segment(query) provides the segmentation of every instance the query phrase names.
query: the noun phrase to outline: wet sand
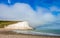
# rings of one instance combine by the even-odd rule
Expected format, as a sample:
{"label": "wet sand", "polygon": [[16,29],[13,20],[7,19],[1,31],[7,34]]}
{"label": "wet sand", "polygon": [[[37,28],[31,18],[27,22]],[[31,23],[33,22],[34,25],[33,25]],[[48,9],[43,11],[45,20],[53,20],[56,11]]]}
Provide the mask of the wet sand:
{"label": "wet sand", "polygon": [[60,38],[60,36],[50,36],[38,35],[33,35],[29,34],[31,35],[27,34],[19,34],[9,31],[1,31],[0,29],[0,38]]}

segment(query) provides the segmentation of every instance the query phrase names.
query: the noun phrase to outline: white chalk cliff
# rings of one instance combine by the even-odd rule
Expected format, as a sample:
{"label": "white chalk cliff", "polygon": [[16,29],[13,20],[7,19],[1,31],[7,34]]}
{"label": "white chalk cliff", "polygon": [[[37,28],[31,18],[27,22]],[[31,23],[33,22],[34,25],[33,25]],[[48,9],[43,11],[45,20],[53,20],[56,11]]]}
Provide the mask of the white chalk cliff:
{"label": "white chalk cliff", "polygon": [[33,29],[33,28],[29,26],[28,22],[24,21],[25,22],[20,22],[13,24],[9,25],[3,28],[8,29],[17,29],[26,30]]}

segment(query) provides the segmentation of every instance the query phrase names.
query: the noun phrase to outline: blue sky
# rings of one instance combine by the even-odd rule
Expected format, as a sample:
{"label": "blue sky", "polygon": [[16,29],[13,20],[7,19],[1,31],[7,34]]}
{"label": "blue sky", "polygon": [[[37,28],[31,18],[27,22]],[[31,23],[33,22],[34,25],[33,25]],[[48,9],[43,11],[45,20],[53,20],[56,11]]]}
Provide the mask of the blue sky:
{"label": "blue sky", "polygon": [[[60,8],[60,0],[10,0],[11,4],[8,3],[8,0],[0,0],[0,3],[3,3],[7,5],[14,5],[14,4],[19,2],[20,3],[26,3],[30,5],[34,10],[36,10],[36,6],[39,6],[44,7],[48,9],[49,9],[50,6],[58,6],[56,7]],[[56,15],[59,14],[60,11],[56,12],[54,12],[52,13]]]}
{"label": "blue sky", "polygon": [[[51,6],[56,5],[54,6],[60,7],[60,0],[9,0],[11,1],[11,5],[17,3],[17,2],[22,3],[26,3],[30,5],[34,8],[36,6],[48,7]],[[8,0],[0,0],[0,3],[8,4]]]}
{"label": "blue sky", "polygon": [[3,20],[21,20],[28,21],[32,26],[33,24],[33,28],[35,24],[36,26],[35,27],[39,25],[45,24],[49,24],[55,22],[56,23],[60,23],[60,0],[10,0],[10,3],[8,3],[8,0],[0,0],[0,19]]}

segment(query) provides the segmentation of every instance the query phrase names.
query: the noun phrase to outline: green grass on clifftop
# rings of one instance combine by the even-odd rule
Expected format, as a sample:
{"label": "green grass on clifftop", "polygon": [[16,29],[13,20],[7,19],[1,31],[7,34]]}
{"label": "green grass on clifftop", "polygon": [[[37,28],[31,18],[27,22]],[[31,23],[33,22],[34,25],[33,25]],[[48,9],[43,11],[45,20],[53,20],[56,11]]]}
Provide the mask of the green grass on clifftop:
{"label": "green grass on clifftop", "polygon": [[7,26],[11,24],[17,23],[19,21],[0,21],[0,28],[4,28],[4,26]]}

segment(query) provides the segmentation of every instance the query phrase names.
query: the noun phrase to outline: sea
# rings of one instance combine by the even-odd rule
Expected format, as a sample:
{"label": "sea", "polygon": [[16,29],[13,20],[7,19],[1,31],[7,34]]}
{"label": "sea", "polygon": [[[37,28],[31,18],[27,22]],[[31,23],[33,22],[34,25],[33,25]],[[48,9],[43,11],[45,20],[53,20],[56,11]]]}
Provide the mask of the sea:
{"label": "sea", "polygon": [[60,23],[52,23],[54,24],[49,24],[41,25],[37,27],[34,28],[36,29],[30,30],[13,30],[13,32],[19,33],[26,34],[39,35],[43,35],[56,36],[60,36]]}

